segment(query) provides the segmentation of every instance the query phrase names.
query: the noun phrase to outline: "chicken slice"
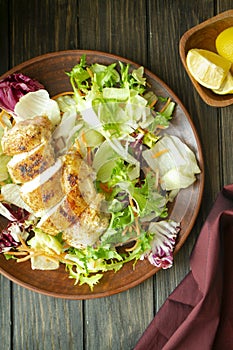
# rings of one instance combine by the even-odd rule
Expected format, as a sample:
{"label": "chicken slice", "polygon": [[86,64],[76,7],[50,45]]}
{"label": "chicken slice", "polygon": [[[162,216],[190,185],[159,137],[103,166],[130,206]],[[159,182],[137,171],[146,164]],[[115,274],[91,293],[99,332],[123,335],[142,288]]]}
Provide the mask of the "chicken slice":
{"label": "chicken slice", "polygon": [[42,173],[38,175],[32,180],[23,184],[20,189],[20,195],[24,202],[35,212],[43,211],[55,205],[60,202],[64,195],[61,185],[62,163],[60,159],[58,159],[55,164],[47,169]]}
{"label": "chicken slice", "polygon": [[[72,207],[77,211],[77,204],[82,204],[83,209],[84,208],[90,205],[93,209],[93,205],[103,199],[103,195],[97,194],[94,184],[94,182],[96,175],[92,168],[82,159],[80,155],[77,151],[73,150],[73,151],[67,153],[63,158],[63,164],[62,185],[64,192],[67,196],[67,199]],[[100,197],[98,201],[96,197]],[[76,212],[78,216],[80,212]]]}
{"label": "chicken slice", "polygon": [[92,168],[85,163],[77,152],[72,151],[63,156],[62,181],[62,185],[63,191],[66,197],[56,206],[44,214],[37,226],[47,233],[54,235],[60,232],[63,232],[63,238],[68,244],[77,247],[91,245],[95,243],[103,232],[107,229],[109,222],[109,216],[105,213],[101,213],[101,207],[104,197],[96,192],[93,181],[95,177]]}
{"label": "chicken slice", "polygon": [[60,232],[63,232],[63,239],[70,245],[78,248],[94,244],[107,228],[109,224],[109,217],[107,214],[99,212],[95,209],[88,207],[78,216],[75,213],[70,206],[66,198],[64,198],[59,204],[46,212],[41,219],[37,225],[37,227],[41,229],[45,232],[51,235],[56,235]]}
{"label": "chicken slice", "polygon": [[43,213],[43,215],[40,221],[38,222],[37,227],[41,229],[45,232],[50,234],[55,235],[62,231],[63,231],[76,222],[77,218],[77,216],[71,208],[68,201],[66,197],[63,197],[62,200],[53,207]]}
{"label": "chicken slice", "polygon": [[44,142],[37,147],[33,149],[29,152],[25,152],[14,156],[7,165],[9,173],[14,183],[23,183],[31,180],[40,174],[55,163],[54,151],[52,147],[48,142]]}
{"label": "chicken slice", "polygon": [[45,116],[40,116],[29,119],[16,123],[12,128],[7,131],[5,131],[1,141],[3,152],[7,154],[12,156],[23,152],[27,152],[40,145],[40,144],[50,140],[52,133],[52,124],[50,120]]}
{"label": "chicken slice", "polygon": [[79,154],[71,152],[66,154],[63,158],[62,180],[62,184],[63,190],[66,196],[67,196],[67,200],[70,206],[76,215],[80,215],[87,206],[88,205],[84,199],[80,191],[79,186],[79,175],[81,166],[83,161]]}
{"label": "chicken slice", "polygon": [[95,209],[88,207],[83,212],[77,220],[75,224],[67,228],[63,233],[62,237],[69,245],[77,248],[84,247],[95,244],[100,236],[105,232],[109,224],[109,220],[108,216],[104,213],[97,212]]}

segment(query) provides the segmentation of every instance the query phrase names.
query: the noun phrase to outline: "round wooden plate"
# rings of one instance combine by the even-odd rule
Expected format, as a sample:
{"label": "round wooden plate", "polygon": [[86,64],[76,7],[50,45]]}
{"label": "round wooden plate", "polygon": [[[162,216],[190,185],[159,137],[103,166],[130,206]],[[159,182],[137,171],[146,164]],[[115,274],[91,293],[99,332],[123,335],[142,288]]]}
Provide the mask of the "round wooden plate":
{"label": "round wooden plate", "polygon": [[[74,280],[68,278],[68,274],[65,270],[65,266],[62,264],[58,270],[46,271],[32,270],[30,266],[30,262],[21,263],[17,264],[14,260],[7,261],[4,256],[0,253],[0,272],[5,276],[14,282],[33,291],[56,297],[70,299],[89,299],[107,296],[124,291],[137,285],[156,273],[159,269],[153,266],[146,260],[138,261],[134,268],[132,263],[127,263],[121,270],[116,273],[112,272],[106,272],[100,282],[94,288],[93,293],[87,285],[79,286],[74,286]],[[167,85],[151,72],[145,69],[145,75],[149,83],[157,95],[166,97],[169,96],[176,104],[173,121],[169,129],[172,134],[181,138],[195,153],[200,167],[202,171],[194,184],[187,189],[181,191],[177,197],[170,213],[170,218],[181,222],[181,228],[175,249],[175,253],[182,247],[190,232],[193,226],[199,210],[203,192],[204,179],[203,158],[199,139],[189,115],[180,101]],[[79,61],[82,55],[85,54],[88,64],[96,62],[109,65],[114,62],[121,61],[124,63],[130,63],[133,68],[139,67],[139,65],[124,58],[115,55],[94,51],[70,50],[51,53],[40,56],[27,61],[15,67],[0,77],[1,79],[12,73],[21,72],[30,77],[36,79],[43,84],[52,97],[59,93],[71,90],[69,78],[65,73],[71,70]]]}

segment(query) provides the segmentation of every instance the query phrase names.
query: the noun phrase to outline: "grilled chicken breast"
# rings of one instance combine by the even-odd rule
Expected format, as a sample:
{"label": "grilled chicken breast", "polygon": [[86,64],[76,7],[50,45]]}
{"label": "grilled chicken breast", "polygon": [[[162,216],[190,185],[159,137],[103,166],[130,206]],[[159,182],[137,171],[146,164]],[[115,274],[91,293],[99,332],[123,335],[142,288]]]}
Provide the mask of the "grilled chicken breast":
{"label": "grilled chicken breast", "polygon": [[[47,211],[38,224],[39,228],[48,233],[54,235],[62,231],[63,233],[63,238],[67,243],[76,247],[85,246],[89,244],[94,244],[99,237],[106,229],[108,225],[108,216],[104,213],[100,213],[100,206],[103,199],[101,195],[96,193],[92,179],[93,175],[93,171],[82,159],[79,153],[72,150],[63,157],[62,180],[62,187],[65,198],[56,206]],[[88,201],[84,200],[88,197]],[[87,184],[85,189],[85,183]]]}
{"label": "grilled chicken breast", "polygon": [[62,181],[62,186],[63,190],[67,197],[67,200],[70,206],[76,215],[80,215],[82,212],[88,205],[84,199],[80,191],[79,184],[79,180],[80,168],[83,162],[82,158],[78,152],[68,152],[63,158]]}
{"label": "grilled chicken breast", "polygon": [[109,218],[105,213],[101,213],[92,208],[87,207],[83,213],[79,216],[74,224],[66,229],[63,233],[63,239],[70,245],[77,248],[84,247],[88,245],[93,245],[103,233],[107,229],[109,222]]}
{"label": "grilled chicken breast", "polygon": [[20,195],[24,202],[35,212],[42,212],[47,209],[55,205],[60,202],[64,195],[61,184],[62,168],[62,163],[59,158],[54,165],[50,167],[42,173],[38,175],[32,180],[23,184],[20,189]]}
{"label": "grilled chicken breast", "polygon": [[44,171],[55,163],[54,151],[50,143],[45,142],[28,152],[21,153],[14,156],[13,157],[8,164],[8,170],[10,175],[12,179],[15,183],[23,183],[31,180],[42,173]]}
{"label": "grilled chicken breast", "polygon": [[25,152],[31,151],[34,148],[47,141],[51,139],[52,129],[52,124],[48,118],[41,116],[37,117],[16,123],[12,128],[5,132],[3,136],[1,141],[3,152],[11,156]]}
{"label": "grilled chicken breast", "polygon": [[54,206],[45,212],[44,212],[42,217],[37,226],[37,227],[42,229],[44,232],[49,233],[55,235],[60,232],[63,231],[75,223],[77,219],[77,215],[75,213],[71,208],[68,202],[66,197],[62,197],[64,198],[58,203]]}
{"label": "grilled chicken breast", "polygon": [[95,243],[108,226],[109,219],[107,214],[101,212],[100,208],[103,200],[103,196],[97,193],[93,183],[95,176],[92,168],[85,163],[78,152],[74,148],[60,159],[56,160],[53,148],[51,144],[52,134],[52,127],[50,122],[47,117],[35,117],[18,123],[10,130],[5,133],[1,143],[5,153],[14,156],[8,164],[8,169],[13,182],[21,184],[20,194],[25,203],[41,218],[36,226],[48,234],[55,235],[63,231],[63,238],[69,244],[76,247],[90,245]]}
{"label": "grilled chicken breast", "polygon": [[70,206],[66,198],[64,198],[58,205],[52,208],[45,213],[42,218],[38,223],[37,227],[41,229],[45,232],[52,235],[56,235],[60,232],[63,232],[63,239],[70,245],[78,248],[89,245],[93,245],[98,239],[102,233],[106,230],[108,226],[109,220],[108,216],[104,213],[99,212],[95,209],[88,207],[79,215],[76,215]]}

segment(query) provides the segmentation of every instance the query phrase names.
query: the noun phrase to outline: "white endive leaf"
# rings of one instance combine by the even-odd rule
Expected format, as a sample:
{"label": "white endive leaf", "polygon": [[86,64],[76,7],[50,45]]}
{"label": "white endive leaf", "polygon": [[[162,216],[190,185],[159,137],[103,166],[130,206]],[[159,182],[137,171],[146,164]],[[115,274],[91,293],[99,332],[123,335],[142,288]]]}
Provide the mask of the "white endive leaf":
{"label": "white endive leaf", "polygon": [[38,116],[47,116],[51,121],[53,125],[57,125],[60,121],[60,111],[57,102],[49,98],[49,94],[46,90],[42,89],[37,91],[28,93],[20,98],[19,102],[16,103],[14,111],[16,121],[20,121]]}
{"label": "white endive leaf", "polygon": [[169,191],[178,189],[182,188],[186,188],[192,184],[196,180],[195,175],[200,172],[195,155],[189,147],[181,141],[177,136],[166,135],[158,141],[152,149],[144,151],[143,156],[147,163],[154,172],[159,171],[160,181],[161,179],[161,185],[165,190]]}

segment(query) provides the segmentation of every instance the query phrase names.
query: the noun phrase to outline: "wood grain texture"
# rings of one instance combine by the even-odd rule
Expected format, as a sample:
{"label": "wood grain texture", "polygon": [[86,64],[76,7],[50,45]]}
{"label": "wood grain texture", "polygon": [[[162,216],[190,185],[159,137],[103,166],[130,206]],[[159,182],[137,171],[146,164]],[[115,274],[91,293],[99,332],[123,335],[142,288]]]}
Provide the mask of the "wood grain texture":
{"label": "wood grain texture", "polygon": [[49,52],[67,49],[67,48],[72,49],[76,47],[78,38],[77,33],[77,2],[74,0],[63,0],[55,1],[51,0],[31,1],[22,1],[12,0],[11,19],[11,25],[12,37],[10,42],[11,48],[11,66],[14,66],[33,57]]}
{"label": "wood grain texture", "polygon": [[9,69],[9,57],[10,43],[9,45],[10,39],[9,31],[10,25],[10,19],[8,15],[9,11],[9,2],[4,0],[0,0],[0,14],[1,18],[0,25],[0,56],[1,54],[0,61],[0,75]]}
{"label": "wood grain texture", "polygon": [[187,108],[194,123],[202,143],[206,171],[203,204],[195,225],[184,247],[175,257],[175,263],[172,269],[160,272],[140,285],[128,291],[110,297],[93,300],[81,301],[63,300],[45,296],[29,291],[10,282],[0,275],[0,337],[2,350],[42,350],[46,349],[79,350],[126,350],[133,349],[134,345],[165,300],[189,270],[189,258],[203,223],[222,185],[233,182],[232,166],[233,162],[232,144],[233,138],[233,106],[218,109],[206,105],[197,93],[183,68],[179,57],[178,48],[179,39],[186,30],[218,13],[232,8],[232,0],[208,0],[202,1],[168,0],[22,0],[0,0],[0,12],[1,16],[0,27],[0,74],[13,66],[35,56],[52,51],[77,48],[105,51],[124,56],[150,69],[170,86]]}
{"label": "wood grain texture", "polygon": [[70,301],[57,299],[41,295],[24,289],[14,284],[13,294],[16,295],[12,301],[12,314],[14,322],[12,328],[12,349],[30,349],[41,350],[47,349],[58,350],[69,349],[73,350],[78,349],[83,350],[83,324],[82,301]]}
{"label": "wood grain texture", "polygon": [[132,349],[140,335],[152,319],[154,314],[153,305],[150,300],[153,300],[153,285],[151,279],[144,282],[140,285],[128,291],[105,298],[85,301],[85,315],[86,345],[85,349],[107,349],[111,350],[126,349]]}
{"label": "wood grain texture", "polygon": [[6,350],[10,350],[12,349],[11,345],[12,323],[11,302],[11,282],[4,277],[0,275],[0,313],[1,311],[0,318],[0,333],[1,345],[2,349]]}
{"label": "wood grain texture", "polygon": [[147,66],[147,12],[146,1],[140,0],[135,1],[129,0],[105,0],[89,1],[81,0],[79,3],[79,48],[89,50],[87,49],[98,50],[108,52],[130,59],[139,64]]}

